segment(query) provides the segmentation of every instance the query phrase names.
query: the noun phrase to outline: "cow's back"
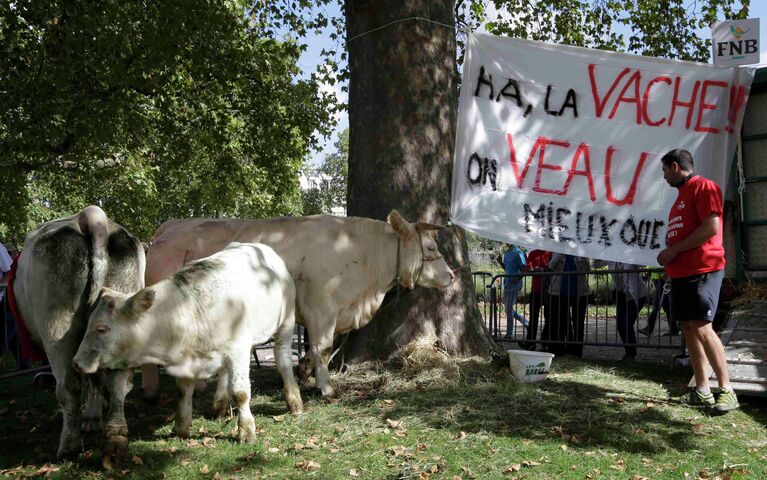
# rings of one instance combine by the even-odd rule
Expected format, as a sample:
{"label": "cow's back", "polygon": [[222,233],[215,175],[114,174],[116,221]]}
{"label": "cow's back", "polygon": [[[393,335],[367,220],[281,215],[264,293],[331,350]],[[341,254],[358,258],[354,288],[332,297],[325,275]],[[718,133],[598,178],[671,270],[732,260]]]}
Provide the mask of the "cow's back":
{"label": "cow's back", "polygon": [[174,219],[163,223],[156,232],[147,255],[146,285],[151,285],[174,274],[189,262],[209,256],[223,249],[229,242],[260,243],[270,246],[281,256],[294,278],[298,275],[301,266],[308,258],[313,262],[321,265],[326,272],[342,268],[341,260],[349,257],[351,252],[364,248],[375,250],[376,235],[365,235],[377,230],[382,233],[386,223],[364,218],[323,216],[323,215],[303,217],[284,217],[265,219]]}

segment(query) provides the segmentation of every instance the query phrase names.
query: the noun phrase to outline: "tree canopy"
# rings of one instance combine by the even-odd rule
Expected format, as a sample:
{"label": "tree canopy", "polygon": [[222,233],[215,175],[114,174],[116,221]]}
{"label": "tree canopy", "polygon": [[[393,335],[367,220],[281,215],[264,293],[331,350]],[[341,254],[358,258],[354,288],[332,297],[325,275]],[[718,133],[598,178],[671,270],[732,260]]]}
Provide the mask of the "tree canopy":
{"label": "tree canopy", "polygon": [[308,153],[332,125],[333,98],[320,92],[318,76],[300,78],[297,62],[303,47],[284,35],[297,20],[291,17],[289,2],[210,2],[194,0],[175,2],[137,2],[72,0],[47,2],[20,0],[0,3],[0,40],[4,49],[0,61],[0,161],[4,171],[0,184],[0,233],[19,241],[26,231],[42,221],[79,210],[88,203],[99,203],[113,218],[146,240],[160,220],[172,217],[205,216],[256,216],[301,213],[297,173]]}

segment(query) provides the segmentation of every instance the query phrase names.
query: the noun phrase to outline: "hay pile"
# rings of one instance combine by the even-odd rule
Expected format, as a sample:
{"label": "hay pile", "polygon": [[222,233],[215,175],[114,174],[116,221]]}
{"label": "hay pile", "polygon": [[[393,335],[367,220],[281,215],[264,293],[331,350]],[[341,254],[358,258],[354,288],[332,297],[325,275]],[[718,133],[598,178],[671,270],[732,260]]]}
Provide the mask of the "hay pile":
{"label": "hay pile", "polygon": [[403,347],[386,361],[371,361],[353,365],[347,365],[343,372],[332,373],[332,378],[339,396],[385,396],[397,392],[423,390],[435,388],[444,389],[491,381],[499,374],[492,366],[489,360],[479,357],[453,357],[439,347],[436,337],[419,339]]}

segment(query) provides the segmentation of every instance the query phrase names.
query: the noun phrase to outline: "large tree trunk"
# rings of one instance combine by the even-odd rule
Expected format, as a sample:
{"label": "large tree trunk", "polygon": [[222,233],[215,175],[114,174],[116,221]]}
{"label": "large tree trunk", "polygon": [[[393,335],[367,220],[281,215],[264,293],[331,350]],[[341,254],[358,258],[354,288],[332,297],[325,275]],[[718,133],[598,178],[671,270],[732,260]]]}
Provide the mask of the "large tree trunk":
{"label": "large tree trunk", "polygon": [[[409,220],[444,224],[448,223],[457,102],[457,81],[454,28],[409,17],[421,17],[450,26],[454,24],[454,0],[345,0],[350,73],[349,107],[350,127],[348,214],[384,220],[391,209],[395,208]],[[442,348],[456,355],[488,355],[495,346],[484,327],[474,294],[464,232],[456,226],[439,235],[440,248],[452,268],[457,269],[457,279],[453,286],[443,290],[420,288],[401,293],[398,302],[394,293],[389,292],[380,311],[368,326],[350,334],[344,345],[344,356],[347,363],[386,358],[401,346],[419,338],[436,336]]]}

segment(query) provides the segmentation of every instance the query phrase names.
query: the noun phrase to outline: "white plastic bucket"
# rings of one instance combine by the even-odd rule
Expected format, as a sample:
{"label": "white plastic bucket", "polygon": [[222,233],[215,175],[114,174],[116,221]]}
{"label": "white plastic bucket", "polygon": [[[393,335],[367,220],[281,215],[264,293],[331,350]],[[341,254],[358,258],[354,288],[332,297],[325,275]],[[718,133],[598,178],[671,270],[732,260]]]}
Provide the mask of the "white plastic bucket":
{"label": "white plastic bucket", "polygon": [[554,354],[543,352],[539,352],[524,350],[507,350],[509,357],[511,370],[514,376],[521,382],[536,382],[544,380],[549,374],[551,364]]}

